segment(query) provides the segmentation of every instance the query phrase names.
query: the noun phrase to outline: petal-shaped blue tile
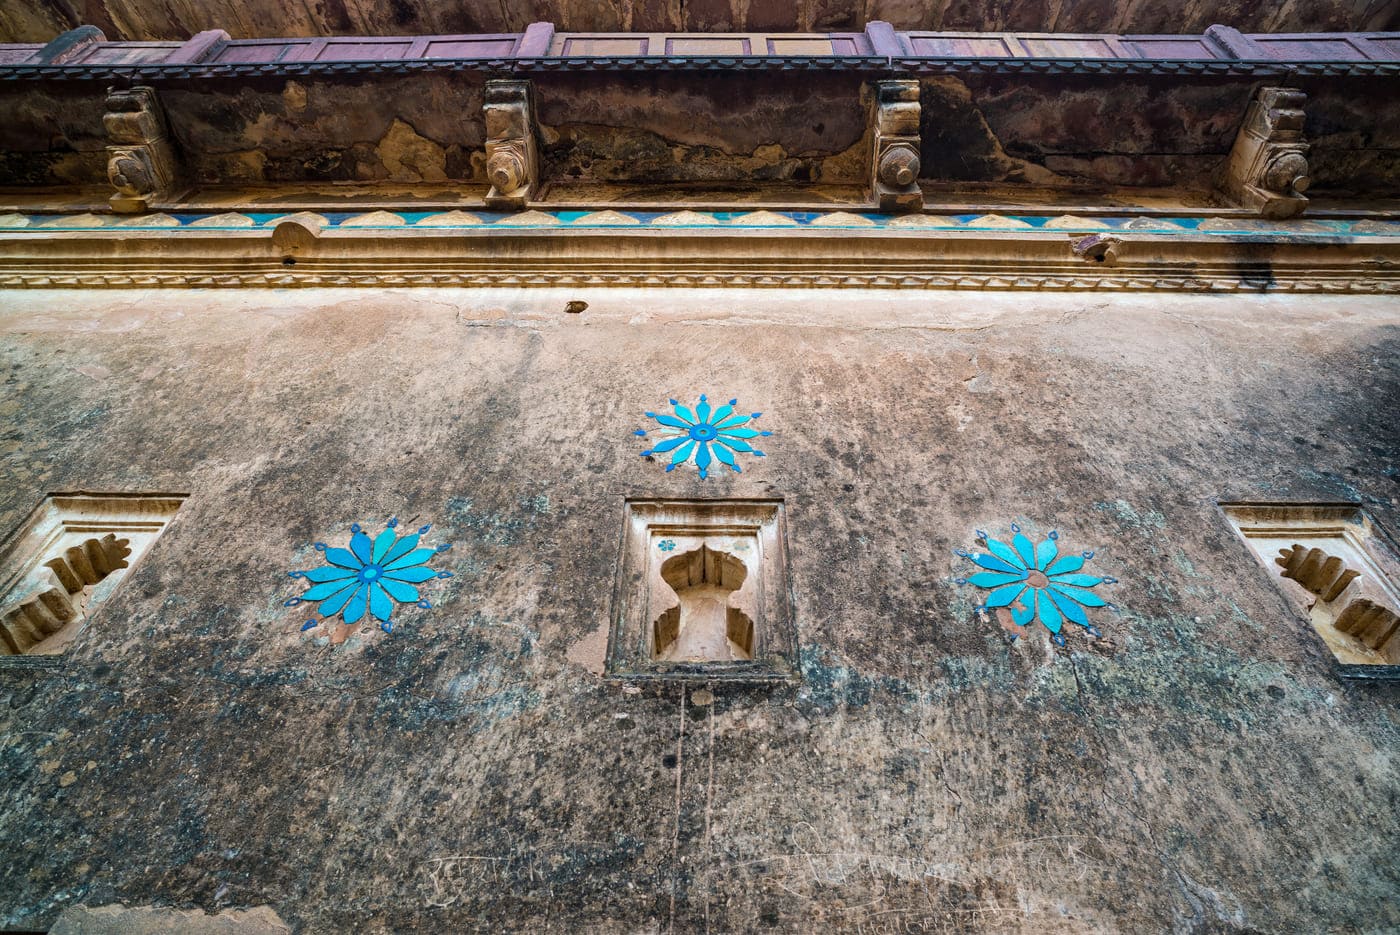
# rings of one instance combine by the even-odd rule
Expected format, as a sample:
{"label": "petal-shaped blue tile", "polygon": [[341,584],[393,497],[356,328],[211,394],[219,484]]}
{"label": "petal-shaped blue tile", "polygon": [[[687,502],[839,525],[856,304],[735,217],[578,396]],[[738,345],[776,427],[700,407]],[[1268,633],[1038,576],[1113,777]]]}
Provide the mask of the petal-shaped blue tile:
{"label": "petal-shaped blue tile", "polygon": [[372,551],[373,547],[370,538],[362,532],[357,531],[352,536],[350,544],[350,550],[363,564],[367,564],[371,562]]}
{"label": "petal-shaped blue tile", "polygon": [[981,588],[992,588],[1018,581],[1025,581],[1027,572],[1012,572],[1008,573],[992,572],[981,572],[972,575],[967,579],[968,583]]}
{"label": "petal-shaped blue tile", "polygon": [[369,608],[372,615],[380,621],[387,621],[392,613],[393,603],[379,585],[371,585],[369,592]]}
{"label": "petal-shaped blue tile", "polygon": [[410,585],[386,576],[381,579],[381,584],[390,597],[401,603],[416,603],[420,598],[419,591]]}
{"label": "petal-shaped blue tile", "polygon": [[1053,583],[1083,587],[1092,587],[1101,583],[1103,579],[1092,575],[1063,573],[1052,576],[1048,576]]}
{"label": "petal-shaped blue tile", "polygon": [[373,548],[371,559],[372,563],[381,561],[390,548],[397,539],[397,535],[392,528],[387,528],[375,538]]}
{"label": "petal-shaped blue tile", "polygon": [[985,541],[989,550],[999,559],[1020,570],[1028,570],[1029,566],[1018,556],[1016,552],[1004,543],[988,536]]}
{"label": "petal-shaped blue tile", "polygon": [[382,580],[392,579],[399,581],[414,583],[420,583],[434,577],[438,573],[428,566],[416,566],[400,570],[389,570],[385,572]]}
{"label": "petal-shaped blue tile", "polygon": [[327,562],[344,568],[353,569],[357,571],[363,567],[364,563],[349,551],[342,548],[327,548],[324,553]]}
{"label": "petal-shaped blue tile", "polygon": [[336,580],[314,585],[299,596],[305,601],[322,601],[336,594],[347,586],[348,582],[341,580]]}
{"label": "petal-shaped blue tile", "polygon": [[743,428],[722,430],[719,434],[724,437],[733,438],[742,438],[747,439],[757,437],[761,434],[758,430]]}
{"label": "petal-shaped blue tile", "polygon": [[409,553],[383,566],[387,570],[393,570],[407,568],[412,566],[424,564],[437,554],[436,549],[430,548],[422,548]]}
{"label": "petal-shaped blue tile", "polygon": [[1054,560],[1058,553],[1056,542],[1052,539],[1047,538],[1036,546],[1036,569],[1044,571],[1050,563]]}
{"label": "petal-shaped blue tile", "polygon": [[1011,543],[1027,569],[1035,567],[1036,558],[1034,546],[1030,539],[1020,532],[1016,532]]}
{"label": "petal-shaped blue tile", "polygon": [[1029,600],[1018,604],[1014,604],[1010,606],[1011,614],[1014,622],[1019,626],[1025,627],[1032,623],[1035,617],[1034,597]]}
{"label": "petal-shaped blue tile", "polygon": [[725,434],[718,439],[734,450],[740,452],[751,453],[755,451],[750,445],[743,441]]}
{"label": "petal-shaped blue tile", "polygon": [[1048,576],[1053,576],[1064,573],[1078,571],[1083,567],[1085,560],[1081,555],[1067,555],[1061,557],[1043,571]]}
{"label": "petal-shaped blue tile", "polygon": [[700,442],[698,449],[696,460],[696,464],[699,469],[703,471],[707,470],[711,463],[712,459],[708,444],[704,442]]}
{"label": "petal-shaped blue tile", "polygon": [[711,424],[719,425],[732,414],[734,406],[738,400],[732,400],[728,403],[715,411],[711,420]]}
{"label": "petal-shaped blue tile", "polygon": [[739,426],[749,422],[752,416],[748,414],[741,414],[728,419],[723,422],[716,422],[716,428],[721,430],[735,426]]}
{"label": "petal-shaped blue tile", "polygon": [[357,623],[364,615],[367,605],[369,585],[365,584],[356,590],[346,607],[343,618],[346,623],[351,624]]}
{"label": "petal-shaped blue tile", "polygon": [[1099,607],[1106,606],[1107,601],[1090,591],[1075,587],[1067,586],[1052,582],[1049,588],[1088,607]]}
{"label": "petal-shaped blue tile", "polygon": [[392,562],[413,550],[421,538],[421,534],[417,533],[399,539],[386,554],[380,564],[386,564]]}
{"label": "petal-shaped blue tile", "polygon": [[357,579],[343,586],[342,590],[337,592],[318,607],[318,612],[324,617],[331,617],[340,612],[355,593],[357,589],[361,586]]}
{"label": "petal-shaped blue tile", "polygon": [[1063,618],[1052,599],[1042,590],[1036,590],[1037,613],[1041,622],[1051,633],[1058,634],[1063,626]]}
{"label": "petal-shaped blue tile", "polygon": [[697,421],[700,423],[708,423],[712,408],[708,403],[705,396],[702,395],[696,410]]}
{"label": "petal-shaped blue tile", "polygon": [[1089,622],[1087,616],[1081,607],[1074,602],[1060,595],[1051,589],[1046,589],[1046,594],[1053,600],[1055,605],[1063,614],[1070,621],[1082,627],[1089,627]]}
{"label": "petal-shaped blue tile", "polygon": [[657,413],[654,417],[657,421],[664,425],[676,428],[688,430],[691,425],[675,417]]}
{"label": "petal-shaped blue tile", "polygon": [[342,581],[356,576],[358,570],[333,566],[321,566],[304,572],[304,577],[313,582],[318,583],[330,581]]}
{"label": "petal-shaped blue tile", "polygon": [[994,556],[983,553],[972,553],[969,557],[976,565],[990,570],[1011,573],[1016,573],[1024,577],[1027,571],[1013,564],[1002,560]]}
{"label": "petal-shaped blue tile", "polygon": [[[689,408],[681,404],[677,403],[672,406],[676,414],[680,419],[684,420],[684,425],[678,426],[687,428],[692,425],[697,421],[695,416]],[[659,421],[661,416],[657,416]]]}
{"label": "petal-shaped blue tile", "polygon": [[719,461],[737,472],[740,470],[737,465],[733,454],[726,445],[717,440],[711,445],[712,450]]}
{"label": "petal-shaped blue tile", "polygon": [[1004,585],[992,591],[988,595],[984,604],[988,607],[995,607],[1008,606],[1019,596],[1026,586],[1021,583]]}
{"label": "petal-shaped blue tile", "polygon": [[658,443],[651,448],[652,453],[663,453],[671,451],[683,444],[687,441],[687,436],[677,436],[673,438],[664,440]]}
{"label": "petal-shaped blue tile", "polygon": [[685,462],[690,456],[695,446],[694,441],[687,441],[687,443],[672,456],[671,465],[674,466]]}

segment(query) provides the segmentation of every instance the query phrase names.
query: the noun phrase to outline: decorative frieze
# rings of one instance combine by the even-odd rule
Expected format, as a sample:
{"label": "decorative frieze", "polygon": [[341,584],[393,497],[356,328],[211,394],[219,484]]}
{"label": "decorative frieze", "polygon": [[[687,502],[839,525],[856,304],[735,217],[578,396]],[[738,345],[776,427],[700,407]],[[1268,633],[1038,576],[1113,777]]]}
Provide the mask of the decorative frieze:
{"label": "decorative frieze", "polygon": [[484,112],[487,138],[486,147],[487,157],[486,172],[492,187],[485,197],[486,206],[498,209],[522,209],[533,196],[539,182],[537,143],[531,85],[530,81],[495,80],[486,82]]}
{"label": "decorative frieze", "polygon": [[1305,93],[1296,89],[1267,87],[1258,90],[1250,105],[1221,178],[1221,189],[1231,200],[1268,218],[1296,217],[1304,211],[1309,200],[1303,195],[1309,184],[1307,154],[1310,146],[1303,140]]}
{"label": "decorative frieze", "polygon": [[108,177],[116,192],[109,200],[113,211],[120,213],[140,213],[149,210],[152,202],[173,200],[178,188],[180,173],[166,118],[154,88],[136,87],[128,89],[111,89],[108,95],[104,126],[108,143]]}

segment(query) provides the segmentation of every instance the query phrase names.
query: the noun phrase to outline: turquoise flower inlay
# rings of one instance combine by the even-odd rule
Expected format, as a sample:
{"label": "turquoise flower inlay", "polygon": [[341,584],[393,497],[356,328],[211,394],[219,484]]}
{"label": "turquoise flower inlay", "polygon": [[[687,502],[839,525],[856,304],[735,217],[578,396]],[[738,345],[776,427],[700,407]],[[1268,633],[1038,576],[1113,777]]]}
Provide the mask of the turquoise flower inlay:
{"label": "turquoise flower inlay", "polygon": [[658,547],[661,551],[666,552],[673,551],[676,547],[676,543],[670,539],[665,539],[658,542]]}
{"label": "turquoise flower inlay", "polygon": [[742,471],[735,458],[736,453],[745,453],[764,458],[765,453],[751,446],[746,440],[773,435],[771,431],[761,431],[744,426],[760,417],[762,413],[736,414],[737,398],[717,409],[713,409],[703,394],[694,410],[670,398],[675,415],[646,412],[646,416],[660,422],[661,428],[636,430],[635,435],[645,437],[651,430],[662,440],[640,453],[644,457],[661,454],[670,454],[665,470],[669,472],[693,459],[702,480],[707,477],[711,465],[716,460],[737,473]]}
{"label": "turquoise flower inlay", "polygon": [[[357,524],[353,525],[349,548],[333,548],[319,542],[313,547],[324,554],[326,565],[305,571],[290,571],[288,577],[307,580],[311,584],[303,593],[284,602],[285,606],[296,606],[305,602],[320,602],[317,611],[325,619],[340,616],[346,624],[356,624],[368,613],[380,622],[381,630],[393,632],[391,616],[395,603],[411,603],[426,610],[432,606],[414,586],[432,579],[452,578],[452,571],[436,571],[427,564],[434,556],[449,549],[449,543],[430,548],[417,548],[420,538],[432,528],[427,524],[413,534],[401,537],[396,533],[397,519],[391,519],[385,530],[372,539]],[[301,628],[306,630],[318,625],[313,618]]]}
{"label": "turquoise flower inlay", "polygon": [[1018,526],[1012,523],[1013,540],[1009,546],[978,529],[977,535],[985,544],[987,552],[970,552],[959,549],[956,553],[985,570],[957,580],[958,584],[969,584],[989,590],[985,602],[977,607],[977,611],[1006,607],[1017,627],[1024,627],[1038,619],[1059,646],[1066,645],[1061,630],[1066,620],[1083,627],[1090,636],[1099,636],[1099,631],[1090,624],[1084,608],[1114,607],[1092,590],[1099,585],[1116,583],[1116,578],[1096,576],[1080,573],[1086,562],[1095,556],[1092,550],[1076,555],[1059,555],[1057,531],[1051,531],[1046,540],[1034,545]]}

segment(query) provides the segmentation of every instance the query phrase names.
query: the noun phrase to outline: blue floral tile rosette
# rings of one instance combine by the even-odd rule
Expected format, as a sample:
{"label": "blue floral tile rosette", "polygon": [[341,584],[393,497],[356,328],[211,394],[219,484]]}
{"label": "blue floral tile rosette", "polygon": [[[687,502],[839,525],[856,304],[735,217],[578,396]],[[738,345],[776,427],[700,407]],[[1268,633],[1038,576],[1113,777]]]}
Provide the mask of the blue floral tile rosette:
{"label": "blue floral tile rosette", "polygon": [[1115,584],[1118,579],[1082,573],[1085,564],[1095,556],[1093,551],[1061,555],[1058,546],[1059,534],[1052,530],[1046,539],[1037,544],[1024,535],[1018,525],[1010,524],[1013,536],[1009,545],[977,529],[976,534],[986,547],[986,552],[957,550],[956,554],[971,561],[983,570],[956,581],[988,590],[985,601],[976,608],[979,612],[1006,607],[1017,627],[1026,627],[1038,619],[1058,646],[1066,645],[1062,630],[1066,621],[1080,626],[1091,636],[1099,636],[1099,631],[1090,623],[1086,608],[1114,607],[1092,589],[1102,584]]}
{"label": "blue floral tile rosette", "polygon": [[669,400],[674,414],[646,412],[646,416],[660,424],[659,428],[636,430],[635,435],[645,438],[650,432],[662,439],[640,453],[642,457],[665,454],[670,456],[665,469],[667,473],[692,460],[701,479],[707,478],[712,464],[716,461],[738,474],[743,472],[735,456],[742,453],[764,458],[765,452],[749,445],[749,440],[773,435],[771,431],[753,429],[748,423],[762,416],[760,412],[734,414],[739,401],[733,398],[725,405],[714,410],[703,393],[693,410],[674,399]]}
{"label": "blue floral tile rosette", "polygon": [[[432,527],[427,524],[406,537],[397,534],[398,519],[391,519],[384,530],[372,539],[357,524],[351,525],[352,535],[347,548],[331,547],[320,541],[313,547],[323,554],[326,565],[308,570],[287,572],[289,577],[307,581],[310,586],[300,595],[285,601],[285,607],[297,606],[303,603],[319,603],[315,611],[326,619],[341,618],[345,624],[355,625],[369,613],[387,634],[393,631],[392,615],[396,604],[410,604],[429,610],[432,604],[422,597],[416,585],[434,579],[451,578],[453,572],[434,569],[427,564],[434,557],[450,548],[449,544],[418,548],[420,540]],[[311,618],[302,628],[303,632],[317,626],[319,621]]]}

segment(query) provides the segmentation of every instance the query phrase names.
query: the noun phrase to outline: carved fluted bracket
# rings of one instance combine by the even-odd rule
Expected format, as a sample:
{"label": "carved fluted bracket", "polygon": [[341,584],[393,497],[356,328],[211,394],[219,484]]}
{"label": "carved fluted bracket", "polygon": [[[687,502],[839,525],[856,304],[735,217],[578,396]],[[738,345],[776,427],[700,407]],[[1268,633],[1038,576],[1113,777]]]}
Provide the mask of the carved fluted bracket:
{"label": "carved fluted bracket", "polygon": [[1325,602],[1334,601],[1360,573],[1346,566],[1342,558],[1331,555],[1318,548],[1312,548],[1295,543],[1290,549],[1281,549],[1276,562],[1282,569],[1281,574],[1298,582],[1305,588]]}
{"label": "carved fluted bracket", "polygon": [[1290,218],[1302,214],[1309,200],[1303,195],[1309,184],[1307,155],[1309,147],[1303,138],[1305,93],[1294,89],[1266,87],[1259,89],[1251,102],[1220,181],[1221,190],[1231,200],[1268,218]]}
{"label": "carved fluted bracket", "polygon": [[876,206],[882,211],[912,211],[922,209],[923,203],[922,192],[918,185],[920,165],[920,88],[917,80],[886,80],[875,82],[871,117],[873,141],[872,189]]}
{"label": "carved fluted bracket", "polygon": [[108,143],[108,177],[116,192],[110,199],[111,208],[118,213],[140,213],[149,210],[152,202],[173,200],[179,193],[180,169],[164,112],[154,89],[149,87],[136,87],[129,89],[110,89],[108,95],[104,126]]}
{"label": "carved fluted bracket", "polygon": [[71,547],[44,563],[62,587],[51,587],[32,595],[0,616],[0,655],[23,655],[82,615],[85,602],[85,589],[100,582],[113,572],[128,566],[127,559],[131,555],[130,541],[110,533],[100,539],[92,538]]}
{"label": "carved fluted bracket", "polygon": [[516,80],[493,80],[486,82],[484,108],[487,141],[486,173],[492,186],[484,201],[490,207],[500,209],[522,209],[533,196],[538,186],[538,148],[531,82]]}
{"label": "carved fluted bracket", "polygon": [[1351,602],[1337,619],[1335,625],[1337,629],[1354,636],[1369,648],[1379,651],[1384,650],[1400,628],[1400,615],[1389,609],[1368,599],[1362,598]]}

